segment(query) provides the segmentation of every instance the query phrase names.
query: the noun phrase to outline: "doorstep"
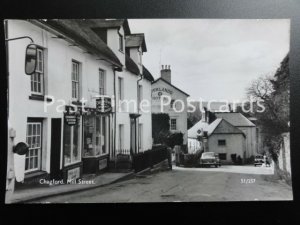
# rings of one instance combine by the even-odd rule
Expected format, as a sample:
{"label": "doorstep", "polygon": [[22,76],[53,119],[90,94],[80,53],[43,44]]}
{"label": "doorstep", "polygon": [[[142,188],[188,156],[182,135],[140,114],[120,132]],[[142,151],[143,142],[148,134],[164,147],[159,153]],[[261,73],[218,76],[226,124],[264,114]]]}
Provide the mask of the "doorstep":
{"label": "doorstep", "polygon": [[40,199],[60,195],[72,193],[80,191],[87,190],[107,185],[128,179],[135,176],[133,171],[125,173],[109,173],[109,172],[98,175],[92,174],[84,176],[79,180],[75,183],[63,184],[56,184],[52,185],[48,184],[49,185],[35,187],[25,188],[21,190],[16,190],[12,196],[10,203],[22,203],[31,202]]}

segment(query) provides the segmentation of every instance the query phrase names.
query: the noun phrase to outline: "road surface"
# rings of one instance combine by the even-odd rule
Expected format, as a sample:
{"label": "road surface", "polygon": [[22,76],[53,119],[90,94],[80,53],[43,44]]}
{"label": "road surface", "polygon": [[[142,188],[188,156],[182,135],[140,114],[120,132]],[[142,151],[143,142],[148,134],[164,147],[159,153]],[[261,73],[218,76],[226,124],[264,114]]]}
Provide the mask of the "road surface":
{"label": "road surface", "polygon": [[174,202],[207,201],[248,201],[271,200],[292,200],[292,188],[284,182],[273,178],[274,169],[270,167],[238,166],[224,166],[217,168],[191,168],[173,167],[172,172],[170,170],[134,178],[133,179],[94,189],[61,196],[51,197],[35,201],[39,203],[97,203],[120,202]]}

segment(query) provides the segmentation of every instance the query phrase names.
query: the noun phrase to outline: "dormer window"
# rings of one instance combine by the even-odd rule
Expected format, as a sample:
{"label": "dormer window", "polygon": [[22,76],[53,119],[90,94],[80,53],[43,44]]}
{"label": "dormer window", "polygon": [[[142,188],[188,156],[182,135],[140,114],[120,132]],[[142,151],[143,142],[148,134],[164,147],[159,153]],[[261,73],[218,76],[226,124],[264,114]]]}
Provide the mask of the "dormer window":
{"label": "dormer window", "polygon": [[119,49],[122,53],[124,50],[123,37],[120,33],[119,35]]}

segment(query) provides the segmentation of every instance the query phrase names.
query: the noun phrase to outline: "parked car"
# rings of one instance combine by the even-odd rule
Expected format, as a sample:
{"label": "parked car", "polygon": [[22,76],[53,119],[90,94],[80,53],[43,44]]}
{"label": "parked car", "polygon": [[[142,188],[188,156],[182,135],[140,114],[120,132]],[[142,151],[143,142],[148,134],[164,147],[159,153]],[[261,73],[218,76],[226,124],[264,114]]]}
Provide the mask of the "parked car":
{"label": "parked car", "polygon": [[200,165],[201,167],[206,166],[212,166],[212,165],[216,167],[221,166],[220,160],[218,156],[219,155],[213,152],[205,152],[203,153],[202,154],[202,155],[200,159]]}
{"label": "parked car", "polygon": [[263,155],[256,155],[254,161],[254,166],[256,167],[258,165],[262,165],[264,163],[264,159]]}

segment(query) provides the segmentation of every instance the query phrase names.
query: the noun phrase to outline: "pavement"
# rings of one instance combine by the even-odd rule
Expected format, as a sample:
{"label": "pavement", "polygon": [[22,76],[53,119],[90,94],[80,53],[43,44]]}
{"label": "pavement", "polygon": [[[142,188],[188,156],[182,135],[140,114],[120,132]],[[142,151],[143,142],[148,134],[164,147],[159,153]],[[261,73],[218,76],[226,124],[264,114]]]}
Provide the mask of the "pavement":
{"label": "pavement", "polygon": [[85,176],[79,180],[75,183],[50,185],[50,184],[41,185],[34,187],[26,188],[22,188],[18,190],[15,190],[10,203],[23,203],[35,201],[38,201],[39,199],[56,196],[60,196],[66,194],[74,193],[85,190],[90,190],[96,188],[101,187],[128,179],[134,176],[134,172],[118,173],[107,172],[97,176],[94,174]]}
{"label": "pavement", "polygon": [[30,201],[33,203],[104,203],[143,202],[195,202],[218,201],[268,201],[293,200],[292,187],[276,177],[273,172],[273,167],[254,167],[253,165],[239,166],[222,165],[220,168],[186,168],[173,166],[173,170],[161,171],[157,173],[150,173],[139,176],[136,176],[131,179],[91,190],[40,199],[37,201]]}

